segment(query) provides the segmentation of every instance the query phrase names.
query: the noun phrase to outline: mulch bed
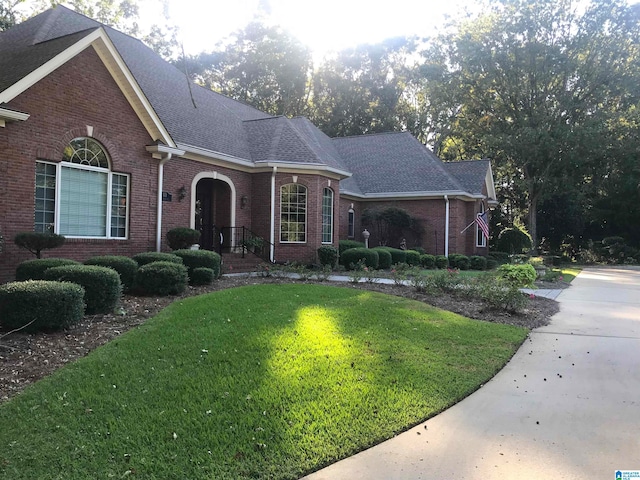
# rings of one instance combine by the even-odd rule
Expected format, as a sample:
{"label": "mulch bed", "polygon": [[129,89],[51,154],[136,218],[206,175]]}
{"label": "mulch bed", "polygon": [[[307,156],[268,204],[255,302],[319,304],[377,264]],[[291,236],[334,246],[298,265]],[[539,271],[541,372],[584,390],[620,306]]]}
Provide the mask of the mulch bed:
{"label": "mulch bed", "polygon": [[[26,334],[19,332],[12,333],[0,332],[0,403],[4,402],[34,382],[50,374],[60,367],[86,355],[94,349],[146,321],[175,300],[205,293],[239,286],[266,283],[277,283],[287,281],[271,278],[247,277],[223,277],[210,286],[200,287],[189,287],[182,295],[160,298],[125,295],[114,314],[88,315],[79,323],[64,331],[52,333]],[[478,301],[463,299],[448,294],[430,295],[416,292],[413,288],[401,286],[361,283],[356,285],[343,283],[339,286],[372,290],[413,299],[475,319],[534,328],[548,324],[552,316],[559,311],[559,304],[553,300],[537,297],[530,300],[528,307],[518,315],[488,310]],[[540,284],[539,288],[566,288],[568,283]]]}

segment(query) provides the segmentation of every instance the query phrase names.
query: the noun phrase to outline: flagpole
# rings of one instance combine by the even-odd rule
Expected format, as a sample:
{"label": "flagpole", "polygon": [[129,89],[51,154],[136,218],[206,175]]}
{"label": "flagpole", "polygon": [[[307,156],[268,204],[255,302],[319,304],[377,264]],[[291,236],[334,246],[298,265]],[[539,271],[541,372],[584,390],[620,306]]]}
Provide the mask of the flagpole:
{"label": "flagpole", "polygon": [[463,233],[475,223],[477,222],[475,220],[473,221],[464,229],[459,233],[461,234]]}

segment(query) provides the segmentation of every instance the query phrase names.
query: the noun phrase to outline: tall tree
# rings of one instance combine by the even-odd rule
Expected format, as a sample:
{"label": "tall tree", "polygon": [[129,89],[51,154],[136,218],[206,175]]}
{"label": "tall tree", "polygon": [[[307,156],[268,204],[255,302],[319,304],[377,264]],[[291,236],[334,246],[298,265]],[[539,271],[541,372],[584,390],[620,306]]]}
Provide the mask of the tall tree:
{"label": "tall tree", "polygon": [[440,38],[437,47],[446,53],[439,67],[427,81],[438,81],[457,110],[446,139],[442,143],[445,156],[488,157],[493,159],[500,185],[515,190],[515,197],[525,197],[529,231],[537,242],[537,204],[566,186],[591,181],[595,167],[608,155],[605,146],[611,137],[612,119],[638,101],[637,80],[639,33],[637,17],[623,0],[603,0],[590,2],[581,14],[570,0],[501,0],[488,3],[484,13],[474,20],[462,22],[457,31]]}
{"label": "tall tree", "polygon": [[35,0],[34,14],[61,4],[66,4],[79,13],[131,35],[138,35],[140,30],[138,25],[139,11],[137,0]]}
{"label": "tall tree", "polygon": [[258,21],[254,21],[236,33],[229,39],[220,43],[216,51],[201,54],[190,62],[190,69],[198,82],[211,89],[246,103],[271,114],[291,116],[305,114],[308,96],[308,80],[312,65],[310,50],[278,27],[270,27]]}
{"label": "tall tree", "polygon": [[20,20],[20,15],[17,11],[17,7],[20,3],[24,3],[25,0],[0,0],[0,32],[8,29],[15,25]]}

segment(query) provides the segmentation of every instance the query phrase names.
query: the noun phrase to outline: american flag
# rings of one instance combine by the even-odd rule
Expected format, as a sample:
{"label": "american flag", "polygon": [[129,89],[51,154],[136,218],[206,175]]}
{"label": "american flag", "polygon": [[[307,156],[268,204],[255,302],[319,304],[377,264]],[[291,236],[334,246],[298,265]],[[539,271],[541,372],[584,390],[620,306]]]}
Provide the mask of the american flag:
{"label": "american flag", "polygon": [[482,213],[478,213],[476,217],[476,222],[481,230],[485,238],[488,239],[489,237],[489,226],[487,220],[487,214],[488,213],[484,212]]}

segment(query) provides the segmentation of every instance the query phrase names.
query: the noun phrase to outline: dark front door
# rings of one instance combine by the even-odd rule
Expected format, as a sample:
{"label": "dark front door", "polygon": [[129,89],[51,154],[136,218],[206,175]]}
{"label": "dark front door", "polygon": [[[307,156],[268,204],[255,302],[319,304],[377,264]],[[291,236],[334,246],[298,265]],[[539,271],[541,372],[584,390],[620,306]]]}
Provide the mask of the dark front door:
{"label": "dark front door", "polygon": [[223,181],[207,178],[199,181],[196,186],[196,202],[195,221],[196,227],[201,233],[200,245],[202,249],[220,251],[220,233],[222,228],[230,226],[231,196],[231,191],[229,186]]}

